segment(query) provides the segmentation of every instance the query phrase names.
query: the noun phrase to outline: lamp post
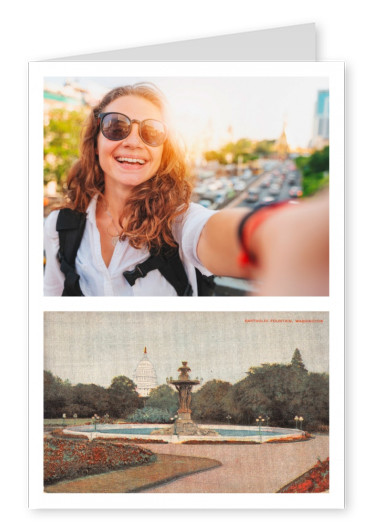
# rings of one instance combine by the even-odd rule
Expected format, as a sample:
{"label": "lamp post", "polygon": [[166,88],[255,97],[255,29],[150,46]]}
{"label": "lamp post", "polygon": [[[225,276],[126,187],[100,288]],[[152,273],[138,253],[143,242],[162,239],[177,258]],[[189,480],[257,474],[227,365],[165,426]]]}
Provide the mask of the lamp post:
{"label": "lamp post", "polygon": [[296,429],[298,429],[298,425],[299,417],[296,415],[294,418],[296,425]]}
{"label": "lamp post", "polygon": [[175,415],[169,419],[174,423],[174,433],[172,434],[177,435],[176,419],[178,418],[178,415]]}
{"label": "lamp post", "polygon": [[64,420],[62,420],[63,428],[65,427],[66,414],[64,412],[62,415],[62,419]]}
{"label": "lamp post", "polygon": [[300,426],[300,430],[302,430],[302,424],[304,420],[304,419],[301,415],[299,418]]}
{"label": "lamp post", "polygon": [[92,418],[92,419],[94,426],[94,431],[96,431],[96,427],[97,423],[100,419],[100,418],[96,413]]}
{"label": "lamp post", "polygon": [[232,417],[230,416],[232,415],[227,415],[226,417],[228,425],[229,424]]}
{"label": "lamp post", "polygon": [[258,423],[259,433],[260,443],[262,442],[262,438],[261,429],[262,423],[266,420],[260,416],[256,419],[257,425]]}

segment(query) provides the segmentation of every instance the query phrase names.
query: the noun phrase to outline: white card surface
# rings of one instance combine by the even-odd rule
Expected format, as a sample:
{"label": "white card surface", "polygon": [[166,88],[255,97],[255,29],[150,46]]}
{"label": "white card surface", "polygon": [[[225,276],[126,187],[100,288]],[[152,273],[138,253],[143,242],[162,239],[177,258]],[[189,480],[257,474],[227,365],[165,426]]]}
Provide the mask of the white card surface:
{"label": "white card surface", "polygon": [[[77,300],[43,297],[39,262],[31,259],[30,270],[35,281],[30,287],[30,300],[33,307],[39,309],[31,314],[30,338],[31,350],[42,351],[44,339],[43,315],[58,312],[145,312],[145,303],[151,311],[166,312],[173,310],[194,312],[205,311],[281,312],[281,316],[286,312],[322,312],[329,315],[330,330],[328,338],[330,366],[331,401],[330,406],[331,417],[330,454],[338,456],[331,463],[331,487],[329,492],[321,495],[281,498],[272,492],[226,494],[194,494],[157,496],[145,494],[90,494],[83,492],[78,495],[45,493],[41,489],[43,462],[40,427],[40,413],[42,400],[42,376],[44,364],[41,358],[30,359],[30,403],[31,431],[30,452],[33,457],[30,470],[30,505],[34,508],[188,508],[287,508],[338,508],[343,506],[343,306],[343,137],[343,64],[315,63],[315,35],[313,23],[299,26],[189,41],[136,49],[112,51],[30,64],[30,176],[36,180],[43,172],[43,162],[40,156],[43,145],[43,138],[40,133],[43,125],[43,105],[40,96],[44,83],[50,79],[102,79],[103,85],[112,88],[115,78],[135,80],[148,79],[173,85],[187,79],[214,82],[223,78],[238,83],[242,81],[287,80],[292,84],[309,80],[317,91],[317,80],[325,80],[324,85],[330,92],[330,141],[331,195],[330,199],[331,237],[330,260],[331,264],[330,297],[307,297],[229,298],[224,302],[220,301],[185,299],[176,304],[165,298],[156,301],[151,298],[133,298],[131,306],[120,298],[82,298]],[[38,213],[41,197],[41,188],[30,189],[30,219],[31,247],[42,248],[42,224]]]}

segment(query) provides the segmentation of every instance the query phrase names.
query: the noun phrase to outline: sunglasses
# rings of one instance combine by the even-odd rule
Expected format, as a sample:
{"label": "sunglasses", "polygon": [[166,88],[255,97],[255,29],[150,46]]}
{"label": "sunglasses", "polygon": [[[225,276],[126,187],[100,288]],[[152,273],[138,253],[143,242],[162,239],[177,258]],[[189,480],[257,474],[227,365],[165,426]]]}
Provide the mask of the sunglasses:
{"label": "sunglasses", "polygon": [[139,136],[144,143],[153,147],[157,147],[163,144],[167,137],[167,128],[164,123],[153,119],[148,119],[141,121],[135,119],[131,119],[127,116],[121,113],[115,112],[100,113],[98,119],[100,122],[100,129],[104,137],[112,141],[121,141],[128,137],[131,132],[132,124],[135,123],[139,125]]}

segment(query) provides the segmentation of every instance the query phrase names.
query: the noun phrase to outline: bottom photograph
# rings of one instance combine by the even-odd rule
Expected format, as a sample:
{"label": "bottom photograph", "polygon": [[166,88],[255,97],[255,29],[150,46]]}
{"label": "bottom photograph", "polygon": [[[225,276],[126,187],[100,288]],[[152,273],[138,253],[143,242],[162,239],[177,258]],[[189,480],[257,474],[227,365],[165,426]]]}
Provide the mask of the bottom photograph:
{"label": "bottom photograph", "polygon": [[44,493],[329,493],[329,312],[247,312],[44,312]]}

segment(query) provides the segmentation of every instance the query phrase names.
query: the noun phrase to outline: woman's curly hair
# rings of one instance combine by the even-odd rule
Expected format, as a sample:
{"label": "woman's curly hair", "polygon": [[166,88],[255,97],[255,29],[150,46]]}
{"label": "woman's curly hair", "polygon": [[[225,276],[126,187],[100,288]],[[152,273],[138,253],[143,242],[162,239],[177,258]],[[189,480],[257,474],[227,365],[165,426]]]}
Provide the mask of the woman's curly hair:
{"label": "woman's curly hair", "polygon": [[[145,246],[149,249],[160,249],[164,243],[172,246],[176,245],[172,235],[172,226],[174,220],[188,209],[192,186],[187,179],[187,169],[184,151],[173,134],[169,131],[168,137],[164,143],[161,164],[156,174],[150,179],[134,187],[125,205],[119,221],[123,229],[120,239],[128,238],[129,242],[133,247],[138,249]],[[165,99],[162,93],[152,83],[138,83],[138,84],[119,87],[112,90],[92,109],[83,128],[80,149],[80,157],[69,172],[67,182],[67,194],[65,206],[81,212],[85,212],[92,198],[97,195],[103,199],[105,184],[103,171],[100,166],[96,152],[98,135],[100,130],[98,116],[106,106],[120,97],[131,95],[142,97],[156,105],[164,115],[166,108]]]}

